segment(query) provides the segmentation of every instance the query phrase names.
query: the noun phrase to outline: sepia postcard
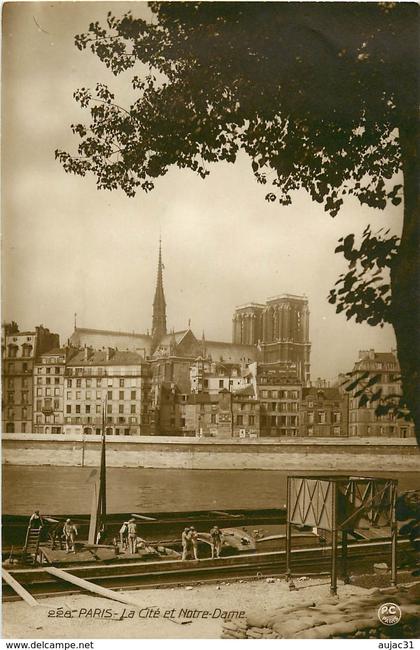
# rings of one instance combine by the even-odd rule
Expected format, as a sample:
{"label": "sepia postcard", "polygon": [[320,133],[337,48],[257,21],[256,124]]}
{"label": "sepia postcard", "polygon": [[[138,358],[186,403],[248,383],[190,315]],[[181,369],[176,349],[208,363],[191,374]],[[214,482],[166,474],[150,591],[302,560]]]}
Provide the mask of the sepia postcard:
{"label": "sepia postcard", "polygon": [[138,640],[277,640],[283,644],[366,644],[387,650],[416,648],[419,627],[420,545],[419,270],[418,266],[419,162],[419,6],[409,2],[192,2],[6,1],[2,9],[2,648],[97,649],[138,644]]}

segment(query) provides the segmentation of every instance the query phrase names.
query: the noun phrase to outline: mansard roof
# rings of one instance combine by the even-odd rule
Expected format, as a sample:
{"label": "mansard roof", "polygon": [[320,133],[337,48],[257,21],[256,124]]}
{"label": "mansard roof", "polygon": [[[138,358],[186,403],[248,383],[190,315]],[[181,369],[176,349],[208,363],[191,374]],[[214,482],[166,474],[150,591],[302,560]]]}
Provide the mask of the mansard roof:
{"label": "mansard roof", "polygon": [[234,395],[240,396],[255,397],[255,392],[254,387],[252,384],[248,384],[248,385],[242,388],[240,388],[234,391]]}
{"label": "mansard roof", "polygon": [[367,351],[365,355],[356,361],[357,365],[358,364],[368,361],[375,361],[397,363],[397,358],[395,354],[391,352],[373,352],[373,359],[369,355],[369,351]]}
{"label": "mansard roof", "polygon": [[315,397],[322,396],[323,399],[333,401],[339,401],[343,398],[338,388],[334,387],[319,387],[314,386],[305,388],[303,388],[302,395],[303,400],[307,397]]}
{"label": "mansard roof", "polygon": [[257,357],[257,347],[253,345],[236,344],[228,342],[210,341],[205,340],[205,347],[207,355],[212,357],[212,360],[217,362],[234,363],[239,363],[242,361],[255,361]]}
{"label": "mansard roof", "polygon": [[67,352],[67,348],[61,347],[63,348],[56,347],[40,354],[39,357],[46,357],[60,355],[65,355]]}
{"label": "mansard roof", "polygon": [[103,350],[96,351],[88,350],[86,354],[85,350],[81,350],[66,364],[70,367],[79,366],[95,366],[138,365],[144,362],[143,356],[131,351],[109,350],[111,351]]}
{"label": "mansard roof", "polygon": [[152,340],[151,335],[132,332],[125,332],[110,330],[83,328],[76,328],[70,338],[70,344],[76,347],[81,347],[85,345],[94,349],[99,350],[104,347],[123,349],[131,351],[143,350],[146,357],[149,356],[151,351],[151,344]]}

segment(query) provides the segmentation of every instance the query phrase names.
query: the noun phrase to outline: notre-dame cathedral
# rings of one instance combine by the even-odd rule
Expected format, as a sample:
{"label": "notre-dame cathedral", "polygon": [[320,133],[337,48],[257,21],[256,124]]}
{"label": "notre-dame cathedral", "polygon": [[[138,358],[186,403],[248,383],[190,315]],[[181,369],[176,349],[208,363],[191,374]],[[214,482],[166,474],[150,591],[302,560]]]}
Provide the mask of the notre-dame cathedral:
{"label": "notre-dame cathedral", "polygon": [[266,364],[276,363],[293,364],[300,380],[305,386],[309,383],[310,375],[309,311],[307,297],[285,294],[268,299],[265,304],[251,303],[237,307],[234,312],[232,342],[214,341],[206,339],[203,335],[197,339],[189,326],[186,330],[167,332],[166,305],[163,282],[163,269],[161,243],[159,245],[157,276],[154,300],[151,333],[142,334],[83,328],[76,327],[70,339],[71,344],[77,347],[87,346],[97,350],[106,347],[137,352],[147,359],[154,361],[161,359],[177,359],[182,366],[200,357],[208,358],[216,362],[239,363],[245,366],[256,361]]}

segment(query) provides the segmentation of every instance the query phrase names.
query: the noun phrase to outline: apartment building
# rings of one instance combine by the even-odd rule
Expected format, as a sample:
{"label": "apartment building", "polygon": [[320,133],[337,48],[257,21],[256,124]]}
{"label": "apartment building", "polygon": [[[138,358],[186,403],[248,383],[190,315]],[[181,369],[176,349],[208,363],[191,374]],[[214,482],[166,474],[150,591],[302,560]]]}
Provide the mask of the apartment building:
{"label": "apartment building", "polygon": [[[372,349],[359,352],[359,358],[355,363],[352,376],[349,383],[358,377],[364,377],[355,388],[349,393],[349,435],[353,437],[393,437],[404,438],[414,436],[414,424],[402,418],[398,418],[392,413],[381,415],[376,415],[375,410],[378,405],[397,401],[402,392],[400,378],[400,369],[395,349],[390,352],[379,352]],[[380,392],[380,398],[361,406],[360,397],[355,393],[366,385],[366,393],[370,395]],[[368,387],[369,382],[375,377],[377,381]]]}
{"label": "apartment building", "polygon": [[2,419],[3,431],[7,433],[31,433],[33,422],[33,374],[35,359],[46,350],[59,346],[59,336],[50,332],[49,329],[40,325],[33,330],[20,332],[17,323],[13,322],[2,325]]}
{"label": "apartment building", "polygon": [[64,433],[101,434],[103,418],[105,418],[106,435],[146,435],[150,433],[149,413],[150,367],[138,353],[110,349],[95,351],[87,347],[68,360],[65,371],[64,408]]}
{"label": "apartment building", "polygon": [[336,387],[321,386],[304,387],[302,393],[302,401],[300,411],[301,428],[300,433],[301,436],[317,437],[342,437],[348,435],[348,397],[340,393],[340,390]]}
{"label": "apartment building", "polygon": [[[34,366],[33,395],[33,432],[43,434],[60,434],[64,433],[64,392],[66,360],[71,351],[69,348],[55,348],[38,356]],[[77,351],[73,350],[73,354]]]}
{"label": "apartment building", "polygon": [[191,394],[204,392],[213,395],[217,395],[221,390],[236,391],[246,386],[246,381],[243,376],[243,366],[238,363],[228,363],[214,362],[209,359],[198,358],[190,367],[190,380]]}
{"label": "apartment building", "polygon": [[299,377],[295,365],[288,363],[277,363],[263,364],[257,363],[250,367],[250,383],[256,383],[257,389],[257,394],[260,404],[260,437],[281,437],[285,436],[296,437],[300,435],[300,406],[302,398],[302,382]]}

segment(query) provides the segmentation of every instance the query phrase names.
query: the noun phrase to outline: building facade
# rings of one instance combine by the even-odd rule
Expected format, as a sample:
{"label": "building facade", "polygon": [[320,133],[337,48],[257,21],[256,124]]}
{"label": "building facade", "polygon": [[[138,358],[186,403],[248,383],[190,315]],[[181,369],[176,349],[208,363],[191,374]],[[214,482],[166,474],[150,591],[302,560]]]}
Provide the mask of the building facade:
{"label": "building facade", "polygon": [[342,394],[339,389],[335,387],[317,386],[302,389],[302,400],[300,412],[301,426],[301,436],[316,437],[344,437],[348,435],[348,397]]}
{"label": "building facade", "polygon": [[20,332],[16,323],[2,325],[2,384],[3,388],[2,401],[2,419],[3,431],[7,433],[32,433],[33,417],[33,375],[35,359],[44,351],[59,346],[59,335],[52,333],[41,325],[30,331]]}
{"label": "building facade", "polygon": [[183,435],[194,435],[198,437],[229,438],[258,438],[260,428],[259,417],[260,407],[252,386],[248,386],[235,392],[229,390],[225,388],[216,393],[203,392],[186,395],[179,395],[177,402],[179,413],[179,423]]}
{"label": "building facade", "polygon": [[295,364],[281,363],[255,363],[250,369],[248,379],[250,383],[256,385],[258,399],[260,403],[260,437],[296,437],[300,435],[300,406],[302,399],[302,382],[299,378]]}
{"label": "building facade", "polygon": [[[401,394],[400,369],[395,351],[387,352],[376,352],[372,349],[367,351],[359,351],[359,358],[354,365],[352,377],[349,383],[359,376],[364,377],[360,382],[349,394],[349,436],[354,437],[393,437],[404,438],[414,436],[414,424],[402,418],[397,418],[392,412],[384,415],[376,415],[375,410],[378,405],[389,403],[389,400],[397,402]],[[366,386],[366,393],[372,395],[380,390],[380,398],[361,406],[360,401],[360,395],[356,395],[357,391]],[[377,379],[372,385],[367,386],[373,378]]]}
{"label": "building facade", "polygon": [[224,389],[234,392],[246,386],[246,381],[243,375],[246,367],[236,363],[229,363],[215,362],[200,357],[191,364],[190,369],[190,381],[191,393],[200,393],[217,394]]}
{"label": "building facade", "polygon": [[66,360],[72,349],[56,348],[48,352],[41,354],[36,360],[34,366],[33,395],[33,425],[32,429],[34,433],[47,434],[62,434],[64,430],[64,391]]}
{"label": "building facade", "polygon": [[150,431],[149,410],[150,388],[150,366],[141,356],[131,352],[123,352],[108,348],[102,352],[86,348],[72,357],[66,364],[64,394],[64,433],[81,434],[100,434],[104,422],[106,435],[148,435]]}

